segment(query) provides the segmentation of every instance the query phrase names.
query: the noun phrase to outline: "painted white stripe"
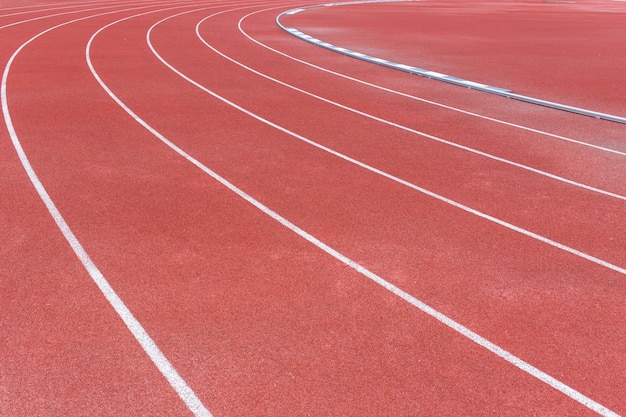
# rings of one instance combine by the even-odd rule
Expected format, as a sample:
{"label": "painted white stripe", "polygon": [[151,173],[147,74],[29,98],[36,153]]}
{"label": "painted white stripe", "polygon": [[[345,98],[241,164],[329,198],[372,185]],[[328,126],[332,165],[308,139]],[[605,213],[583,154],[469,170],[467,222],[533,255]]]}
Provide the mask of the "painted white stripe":
{"label": "painted white stripe", "polygon": [[[80,3],[69,5],[71,6],[57,7],[41,8],[34,10],[30,10],[10,13],[8,14],[0,15],[0,18],[4,18],[27,14],[40,13],[62,10],[71,9],[76,9],[80,7],[99,5],[108,3],[96,2],[91,3]],[[4,10],[1,7],[0,10]]]}
{"label": "painted white stripe", "polygon": [[[135,2],[133,3],[125,2],[120,2],[119,4],[113,5],[109,3],[103,3],[107,6],[96,7],[94,8],[77,10],[66,12],[59,13],[36,17],[14,22],[0,26],[0,30],[7,28],[35,21],[42,20],[54,17],[65,16],[72,14],[82,13],[87,12],[110,9],[122,5],[143,4]],[[187,2],[183,1],[176,2],[170,1],[158,1],[150,4],[150,6],[141,6],[144,7],[154,7],[155,5],[168,4],[184,4]]]}
{"label": "painted white stripe", "polygon": [[41,199],[63,235],[82,264],[107,300],[149,357],[191,411],[198,417],[213,417],[168,360],[141,324],[127,307],[91,259],[71,229],[47,192],[29,161],[16,132],[10,114],[7,96],[7,81],[11,66],[18,54],[29,44],[38,38],[58,28],[81,21],[101,16],[145,8],[153,6],[138,7],[93,15],[64,22],[39,33],[20,46],[10,58],[4,69],[0,93],[4,120],[13,144],[22,165]]}
{"label": "painted white stripe", "polygon": [[[421,187],[357,160],[311,140],[264,118],[242,107],[196,82],[172,66],[159,55],[150,42],[149,37],[152,27],[148,33],[148,44],[153,53],[161,62],[178,75],[193,85],[228,105],[257,120],[306,143],[353,164],[422,193],[445,203],[489,221],[539,241],[622,274],[626,274],[626,268],[621,267],[560,243],[487,214]],[[218,53],[221,53],[207,44],[212,49]],[[616,196],[622,199],[626,198],[622,196]]]}
{"label": "painted white stripe", "polygon": [[[370,119],[437,142],[506,164],[561,182],[610,197],[626,201],[626,196],[597,188],[562,177],[519,163],[462,145],[444,139],[424,132],[409,128],[405,126],[358,110],[341,104],[317,95],[284,82],[257,71],[226,55],[209,44],[198,34],[201,41],[208,47],[223,57],[249,71],[267,79],[291,89],[337,107]],[[245,16],[238,21],[238,27],[241,33],[253,42],[257,43],[243,30],[242,25],[243,20],[248,16]]]}
{"label": "painted white stripe", "polygon": [[[563,383],[496,345],[397,287],[334,249],[261,203],[191,156],[164,136],[136,114],[127,106],[104,84],[90,64],[90,69],[100,84],[113,100],[141,125],[167,146],[208,175],[267,215],[336,259],[370,279],[402,299],[459,333],[517,367],[563,393],[569,397],[606,417],[618,417],[618,415],[610,410]],[[187,77],[164,60],[157,52],[151,42],[151,34],[153,29],[163,22],[176,16],[172,16],[155,23],[148,31],[146,37],[149,46],[154,55],[166,66],[184,79],[222,101],[235,107],[247,114],[249,112],[201,86]]]}
{"label": "painted white stripe", "polygon": [[[41,12],[49,11],[51,9],[42,9],[42,7],[56,7],[71,4],[67,7],[84,7],[91,6],[97,2],[80,2],[76,3],[72,2],[53,2],[51,3],[46,3],[45,5],[39,4],[26,5],[22,6],[4,7],[0,7],[0,11],[20,10],[31,9],[38,9],[36,10],[25,11],[29,13],[42,11]],[[8,15],[0,15],[0,17],[5,17]]]}
{"label": "painted white stripe", "polygon": [[23,24],[35,21],[42,20],[54,17],[63,16],[79,13],[100,10],[105,9],[109,9],[116,6],[102,6],[104,7],[99,7],[88,9],[75,10],[67,12],[62,12],[54,14],[36,17],[14,22],[0,26],[0,30],[3,29]]}

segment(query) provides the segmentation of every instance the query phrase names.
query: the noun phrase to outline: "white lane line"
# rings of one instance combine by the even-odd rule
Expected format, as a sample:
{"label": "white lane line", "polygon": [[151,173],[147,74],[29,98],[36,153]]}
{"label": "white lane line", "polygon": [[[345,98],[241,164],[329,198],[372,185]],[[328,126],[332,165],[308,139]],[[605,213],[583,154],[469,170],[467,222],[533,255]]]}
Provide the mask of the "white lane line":
{"label": "white lane line", "polygon": [[60,7],[40,8],[42,9],[23,11],[10,13],[8,14],[0,15],[0,18],[3,18],[15,16],[27,14],[37,13],[41,13],[59,10],[76,8],[80,7],[91,6],[98,4],[104,4],[101,2],[96,2],[92,3],[80,3],[74,4],[67,6]]}
{"label": "white lane line", "polygon": [[[72,14],[83,13],[114,8],[116,7],[140,4],[143,3],[131,2],[119,2],[114,5],[110,5],[110,3],[103,3],[107,6],[93,7],[95,8],[77,10],[41,16],[36,17],[14,22],[0,26],[0,30],[3,29],[35,21],[42,20],[54,17],[64,16]],[[187,1],[180,1],[176,2],[163,0],[165,1],[156,1],[151,3],[150,6],[141,6],[144,7],[154,7],[155,5],[170,4],[187,4]]]}
{"label": "white lane line", "polygon": [[[220,51],[208,43],[200,34],[198,28],[196,28],[196,33],[199,39],[209,48],[224,58],[249,71],[273,82],[321,101],[361,116],[416,135],[484,157],[499,162],[503,163],[561,182],[593,192],[624,201],[626,201],[626,196],[615,193],[575,181],[532,167],[500,157],[432,135],[405,126],[358,110],[315,94],[279,80],[252,68],[236,60]],[[241,23],[245,17],[239,20],[238,27],[241,33],[250,39],[241,27]],[[207,21],[206,17],[203,21]]]}
{"label": "white lane line", "polygon": [[[511,127],[516,128],[552,138],[568,142],[606,152],[623,156],[626,156],[626,152],[613,149],[552,133],[483,115],[416,96],[375,84],[337,72],[297,58],[269,46],[252,37],[242,30],[242,33],[258,45],[286,58],[318,70],[373,88],[410,99],[456,112],[490,121]],[[279,8],[278,6],[254,12],[244,17],[244,19],[250,16]],[[301,33],[296,29],[290,29],[294,34]]]}
{"label": "white lane line", "polygon": [[[311,140],[258,115],[242,107],[209,89],[188,77],[163,59],[157,52],[152,45],[149,37],[153,28],[160,22],[151,27],[148,33],[148,44],[153,53],[162,63],[179,76],[198,88],[226,104],[259,121],[304,142],[339,158],[400,184],[474,215],[554,247],[622,274],[626,274],[626,268],[616,265],[545,237],[517,226],[495,217],[487,214],[414,184],[357,160]],[[219,12],[206,18],[223,13]]]}
{"label": "white lane line", "polygon": [[41,199],[63,235],[82,264],[107,300],[155,365],[191,411],[198,417],[213,417],[210,413],[162,352],[147,332],[124,303],[94,263],[69,226],[49,195],[32,166],[22,146],[13,124],[10,114],[7,97],[7,81],[11,66],[18,54],[29,44],[38,38],[58,28],[81,21],[111,14],[151,7],[153,6],[142,6],[133,8],[97,14],[72,20],[59,24],[41,32],[24,43],[13,53],[5,67],[3,75],[0,94],[3,114],[8,131],[21,163]]}
{"label": "white lane line", "polygon": [[102,6],[100,7],[96,7],[88,9],[75,10],[71,11],[63,12],[42,16],[26,19],[14,22],[0,26],[0,30],[3,29],[35,21],[42,20],[54,17],[65,16],[67,15],[93,11],[105,9],[109,9],[113,7],[118,7],[116,6]]}
{"label": "white lane line", "polygon": [[[606,417],[620,417],[616,413],[528,363],[479,335],[374,273],[331,247],[272,210],[197,160],[164,136],[136,114],[112,92],[99,76],[92,65],[88,65],[96,79],[113,100],[136,121],[172,150],[211,177],[271,218],[344,264],[353,269],[435,319],[501,358],[592,410]],[[164,60],[156,51],[151,42],[151,34],[153,29],[163,22],[176,16],[171,16],[154,24],[148,31],[146,37],[149,46],[155,56],[165,65],[180,76],[195,85],[196,83],[189,79]],[[230,103],[214,93],[209,93],[215,97],[226,103]]]}
{"label": "white lane line", "polygon": [[[9,17],[18,15],[47,12],[66,9],[76,9],[80,7],[82,11],[88,11],[94,9],[84,9],[85,7],[89,7],[107,5],[112,7],[143,4],[136,1],[127,0],[127,1],[118,0],[114,1],[97,1],[87,2],[65,3],[60,3],[56,5],[52,3],[43,4],[28,6],[23,6],[22,8],[31,8],[41,7],[36,10],[30,10],[11,13],[10,14],[0,15],[0,18]],[[4,9],[0,8],[0,12]],[[42,7],[49,7],[47,8],[40,8]],[[150,4],[154,6],[154,3]],[[72,4],[70,5],[64,5],[66,4]]]}
{"label": "white lane line", "polygon": [[74,5],[84,7],[98,2],[93,2],[82,2],[78,3],[70,2],[59,2],[55,3],[37,4],[19,6],[5,7],[0,7],[0,11],[21,10],[37,8],[44,7],[56,7],[71,4],[69,5]]}

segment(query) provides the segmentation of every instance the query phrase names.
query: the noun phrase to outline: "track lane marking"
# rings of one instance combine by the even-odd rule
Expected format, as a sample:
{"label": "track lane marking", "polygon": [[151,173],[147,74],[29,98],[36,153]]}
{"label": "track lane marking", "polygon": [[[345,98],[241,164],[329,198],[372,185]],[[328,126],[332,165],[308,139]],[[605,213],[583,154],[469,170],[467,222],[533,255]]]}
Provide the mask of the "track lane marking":
{"label": "track lane marking", "polygon": [[[575,181],[532,167],[519,163],[466,146],[414,129],[405,126],[350,107],[315,94],[279,80],[252,68],[236,60],[220,51],[205,40],[199,32],[199,26],[209,18],[206,18],[196,25],[196,34],[203,44],[224,58],[250,72],[283,86],[326,103],[361,116],[428,139],[463,150],[490,159],[503,163],[577,187],[590,191],[621,200],[626,202],[626,196],[605,190]],[[241,32],[241,19],[238,25]]]}
{"label": "track lane marking", "polygon": [[[112,2],[93,1],[95,2],[86,2],[78,3],[67,6],[59,7],[55,7],[52,4],[38,5],[42,7],[47,7],[51,6],[50,8],[24,11],[1,15],[0,14],[0,18],[2,18],[32,13],[41,13],[59,10],[66,9],[75,9],[81,7],[85,7],[89,6],[102,5],[106,4],[111,5]],[[135,2],[129,2],[124,3],[133,4],[138,4]],[[38,6],[30,6],[34,8]],[[116,4],[123,4],[120,2]],[[110,7],[116,7],[114,5]]]}
{"label": "track lane marking", "polygon": [[149,39],[152,29],[162,22],[158,22],[149,31],[147,35],[148,45],[157,58],[167,67],[186,81],[226,104],[259,121],[301,141],[369,171],[443,202],[469,213],[549,245],[612,270],[626,276],[626,269],[568,246],[485,213],[414,184],[350,157],[318,143],[258,115],[242,107],[209,89],[188,77],[163,59],[154,48]]}
{"label": "track lane marking", "polygon": [[[444,104],[381,86],[340,73],[297,58],[269,46],[253,38],[241,29],[243,34],[258,45],[284,57],[324,72],[373,88],[410,99],[475,117],[512,127],[532,132],[541,135],[606,152],[623,156],[626,156],[626,151],[621,151],[597,145],[533,128],[502,120]],[[278,9],[280,7],[273,7],[254,12],[244,17],[244,20],[250,16],[267,11]]]}
{"label": "track lane marking", "polygon": [[0,30],[3,29],[35,21],[42,20],[55,17],[64,16],[72,14],[87,12],[105,9],[109,9],[117,6],[103,6],[101,7],[96,7],[88,9],[76,10],[74,11],[62,12],[49,15],[35,17],[14,22],[0,26]]}
{"label": "track lane marking", "polygon": [[[4,7],[0,7],[0,11],[15,10],[31,9],[41,7],[55,7],[67,5],[69,4],[74,5],[74,2],[52,2],[50,3],[40,4],[26,5],[18,6]],[[86,6],[95,2],[81,2],[77,4],[81,6]]]}
{"label": "track lane marking", "polygon": [[[339,261],[353,269],[435,319],[525,372],[543,382],[590,409],[606,417],[619,417],[619,415],[576,390],[542,371],[495,344],[491,342],[389,282],[331,247],[291,222],[221,176],[193,157],[163,135],[135,113],[123,102],[119,99],[100,77],[91,63],[89,50],[86,50],[86,58],[93,75],[101,86],[113,100],[139,124],[172,150],[228,189],[233,192],[268,216]],[[153,29],[162,22],[182,14],[182,13],[164,19],[154,24],[147,32],[146,39],[150,48],[155,55],[165,65],[180,76],[195,85],[197,85],[161,58],[154,48],[150,40],[150,36]],[[212,92],[210,94],[228,104],[227,100]],[[90,40],[90,45],[97,33]]]}
{"label": "track lane marking", "polygon": [[[181,376],[109,283],[90,257],[52,200],[29,161],[16,132],[10,114],[7,96],[7,81],[11,66],[18,54],[29,44],[40,37],[56,29],[78,22],[97,17],[151,7],[151,5],[107,12],[75,19],[53,26],[39,33],[21,45],[11,56],[4,69],[0,91],[0,96],[4,120],[12,142],[22,165],[39,196],[66,240],[94,282],[145,352],[181,399],[196,417],[212,417],[212,415]],[[168,10],[164,9],[143,13],[145,14]],[[171,7],[179,8],[184,6]]]}
{"label": "track lane marking", "polygon": [[[141,4],[143,3],[129,2],[119,2],[114,5],[110,5],[88,9],[58,13],[49,15],[41,16],[23,20],[14,22],[0,26],[0,30],[10,27],[35,21],[72,14],[81,13],[118,7],[136,4]],[[150,6],[141,6],[144,7],[152,7],[156,5],[173,4],[181,4],[185,5],[189,3],[185,0],[177,1],[172,1],[162,0],[150,3]]]}

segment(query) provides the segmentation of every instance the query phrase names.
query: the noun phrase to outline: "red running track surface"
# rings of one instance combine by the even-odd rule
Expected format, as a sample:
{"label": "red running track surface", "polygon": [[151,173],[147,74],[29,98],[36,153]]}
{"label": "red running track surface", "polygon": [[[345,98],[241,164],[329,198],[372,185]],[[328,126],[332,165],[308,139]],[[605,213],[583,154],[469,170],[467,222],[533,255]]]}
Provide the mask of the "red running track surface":
{"label": "red running track surface", "polygon": [[492,3],[453,0],[449,1],[427,1],[390,4],[384,7],[367,5],[354,5],[314,8],[293,16],[285,16],[284,22],[324,41],[373,56],[511,90],[515,93],[572,106],[626,117],[626,77],[623,70],[626,66],[626,55],[620,52],[626,50],[626,8],[621,1],[593,1],[551,2],[545,1]]}
{"label": "red running track surface", "polygon": [[[3,71],[3,115],[6,128],[0,131],[0,227],[4,242],[0,250],[0,416],[96,415],[333,416],[619,415],[626,413],[626,276],[626,128],[622,125],[516,102],[361,62],[302,42],[275,26],[275,15],[300,3],[200,2],[94,2],[2,5],[0,55]],[[351,9],[384,13],[405,7],[389,3],[326,8],[327,18]],[[372,18],[368,25],[387,51],[404,51],[382,35],[390,20]],[[325,23],[339,45],[354,30]],[[476,4],[486,16],[502,12],[500,4]],[[437,10],[450,4],[432,0],[419,5]],[[550,10],[571,9],[571,5],[548,4]],[[171,365],[154,366],[161,353]],[[145,331],[155,343],[138,343]]]}

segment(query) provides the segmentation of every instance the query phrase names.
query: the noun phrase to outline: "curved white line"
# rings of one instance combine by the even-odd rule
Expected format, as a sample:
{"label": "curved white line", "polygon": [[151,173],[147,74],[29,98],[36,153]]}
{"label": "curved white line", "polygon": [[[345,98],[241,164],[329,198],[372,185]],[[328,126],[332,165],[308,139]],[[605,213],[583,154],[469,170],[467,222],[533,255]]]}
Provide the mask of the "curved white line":
{"label": "curved white line", "polygon": [[[127,1],[119,2],[114,5],[109,4],[106,6],[96,7],[88,9],[84,9],[59,13],[41,16],[36,17],[14,22],[0,26],[0,30],[10,27],[35,21],[42,20],[54,17],[64,16],[72,14],[88,12],[93,11],[106,9],[110,9],[115,7],[126,6],[135,4],[144,4],[142,3],[133,2]],[[172,4],[188,4],[188,2],[184,0],[178,1],[171,1],[164,0],[160,1],[156,1],[152,2],[149,6],[140,6],[143,7],[154,7],[155,5]]]}
{"label": "curved white line", "polygon": [[[228,56],[210,44],[202,37],[197,28],[196,33],[203,44],[224,58],[253,73],[278,84],[326,103],[361,116],[416,135],[450,146],[490,159],[503,163],[574,186],[607,196],[626,201],[626,196],[615,193],[594,187],[575,181],[535,168],[500,157],[432,135],[405,126],[350,107],[315,94],[279,80],[252,68]],[[243,18],[239,22],[238,27],[243,34],[240,24]]]}
{"label": "curved white line", "polygon": [[[483,115],[433,101],[381,86],[340,73],[297,58],[271,47],[249,36],[243,29],[242,33],[258,45],[280,55],[292,60],[327,73],[370,87],[406,98],[457,112],[497,123],[511,127],[521,129],[541,135],[602,151],[623,156],[626,156],[626,152],[613,149],[570,138],[506,121]],[[255,14],[279,8],[277,7],[252,12],[243,19]]]}
{"label": "curved white line", "polygon": [[[576,401],[606,417],[620,417],[615,413],[598,403],[491,342],[387,281],[331,247],[272,210],[194,158],[164,136],[136,114],[118,98],[102,80],[90,63],[89,67],[97,81],[113,100],[142,126],[175,152],[231,191],[282,225],[333,257],[386,289],[410,304],[457,332],[522,370],[554,388]],[[152,45],[150,38],[153,29],[160,24],[183,13],[163,19],[151,26],[146,35],[146,39],[151,50],[162,63],[183,78],[195,85],[197,84],[185,76],[161,58]],[[209,93],[227,104],[231,103],[214,93]],[[86,59],[90,62],[89,53]]]}
{"label": "curved white line", "polygon": [[[91,3],[87,2],[81,3],[73,4],[69,6],[57,7],[43,8],[35,10],[29,10],[0,15],[0,18],[10,17],[19,15],[37,13],[41,13],[59,10],[66,9],[74,9],[80,7],[91,6],[97,4],[104,4],[101,2],[95,2]],[[38,5],[46,7],[51,5]],[[36,6],[31,6],[31,8],[38,7]],[[7,9],[0,9],[1,10],[9,10]]]}
{"label": "curved white line", "polygon": [[[73,6],[66,6],[69,7],[84,7],[90,5],[94,3],[98,3],[98,0],[93,2],[82,2],[78,3],[70,2],[61,2],[41,4],[26,5],[22,6],[4,7],[0,7],[0,11],[18,10],[31,9],[45,7],[53,7],[57,9],[65,5],[70,4]],[[32,11],[25,11],[24,13],[52,10],[50,9],[40,9]],[[0,15],[0,17],[4,17],[8,15]],[[17,13],[13,13],[12,15]]]}
{"label": "curved white line", "polygon": [[22,20],[14,22],[0,26],[0,30],[3,29],[35,21],[42,20],[54,17],[64,16],[72,14],[87,12],[105,9],[109,9],[116,6],[103,6],[99,7],[96,7],[88,9],[83,9],[71,11],[56,13]]}
{"label": "curved white line", "polygon": [[[485,213],[479,211],[456,201],[433,192],[357,160],[318,143],[281,126],[250,111],[223,97],[188,77],[163,59],[156,51],[148,39],[149,47],[160,61],[171,70],[182,78],[198,88],[228,105],[257,120],[297,139],[362,168],[398,183],[450,205],[489,221],[562,250],[622,274],[626,274],[626,268],[621,267],[560,243],[538,234],[527,230]],[[148,32],[149,37],[154,26]],[[225,13],[224,11],[215,14]]]}
{"label": "curved white line", "polygon": [[39,33],[20,46],[13,54],[5,67],[3,75],[0,94],[3,113],[6,126],[21,163],[41,199],[63,235],[82,264],[107,300],[152,361],[192,412],[198,417],[213,417],[162,352],[147,332],[124,303],[94,263],[71,229],[41,182],[24,151],[11,119],[7,97],[7,81],[11,66],[18,54],[29,44],[38,38],[58,28],[81,21],[101,16],[149,7],[152,6],[142,6],[134,8],[97,14],[72,20],[59,24]]}

